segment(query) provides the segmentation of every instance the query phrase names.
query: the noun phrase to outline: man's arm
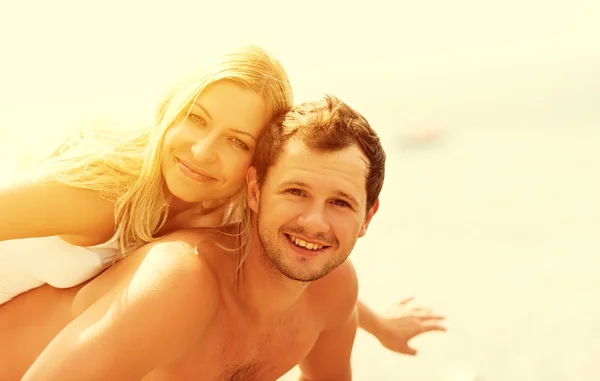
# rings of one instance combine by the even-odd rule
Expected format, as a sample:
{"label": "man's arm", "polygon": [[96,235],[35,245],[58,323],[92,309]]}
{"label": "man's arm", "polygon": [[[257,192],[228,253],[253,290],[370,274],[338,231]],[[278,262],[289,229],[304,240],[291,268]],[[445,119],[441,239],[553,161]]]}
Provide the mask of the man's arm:
{"label": "man's arm", "polygon": [[300,381],[348,381],[352,380],[351,361],[351,356],[354,340],[358,326],[358,316],[356,308],[358,289],[358,283],[354,269],[350,261],[346,261],[340,268],[336,269],[329,284],[323,286],[330,294],[324,304],[333,312],[329,325],[322,331],[313,347],[307,356],[299,365],[301,373]]}
{"label": "man's arm", "polygon": [[149,245],[136,254],[144,256],[139,267],[128,272],[126,281],[115,280],[117,284],[115,292],[109,292],[93,304],[61,331],[42,353],[24,376],[23,381],[38,380],[54,381],[79,380],[139,380],[152,370],[178,358],[200,339],[216,313],[218,306],[217,282],[214,277],[200,257],[195,256],[188,245],[175,241]]}
{"label": "man's arm", "polygon": [[358,325],[358,319],[355,311],[337,326],[322,332],[317,341],[307,356],[300,364],[300,368],[301,372],[300,381],[348,381],[352,380],[351,362],[351,354],[355,336]]}
{"label": "man's arm", "polygon": [[383,346],[393,351],[409,355],[417,355],[417,350],[409,346],[409,341],[413,338],[423,333],[433,331],[445,331],[445,328],[439,323],[446,318],[441,315],[433,313],[430,309],[426,308],[413,307],[409,304],[414,298],[409,298],[400,302],[384,316],[373,311],[366,305],[362,302],[358,301],[359,326],[377,338]]}
{"label": "man's arm", "polygon": [[359,325],[359,327],[377,337],[380,329],[381,324],[381,320],[379,316],[364,303],[360,300],[358,300],[357,305],[357,310]]}

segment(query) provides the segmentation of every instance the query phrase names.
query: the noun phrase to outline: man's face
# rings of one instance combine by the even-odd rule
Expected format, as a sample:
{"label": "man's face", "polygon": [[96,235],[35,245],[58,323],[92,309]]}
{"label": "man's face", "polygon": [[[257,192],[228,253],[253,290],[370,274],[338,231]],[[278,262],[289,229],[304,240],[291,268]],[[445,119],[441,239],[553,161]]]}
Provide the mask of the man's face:
{"label": "man's face", "polygon": [[285,146],[275,166],[270,169],[261,189],[257,184],[254,167],[248,172],[249,205],[258,215],[256,229],[266,257],[277,270],[288,278],[301,281],[314,281],[326,275],[346,260],[358,238],[364,235],[371,219],[378,207],[378,201],[367,213],[366,208],[366,159],[358,147],[354,146],[336,152],[324,153],[315,152],[296,140],[291,140]]}

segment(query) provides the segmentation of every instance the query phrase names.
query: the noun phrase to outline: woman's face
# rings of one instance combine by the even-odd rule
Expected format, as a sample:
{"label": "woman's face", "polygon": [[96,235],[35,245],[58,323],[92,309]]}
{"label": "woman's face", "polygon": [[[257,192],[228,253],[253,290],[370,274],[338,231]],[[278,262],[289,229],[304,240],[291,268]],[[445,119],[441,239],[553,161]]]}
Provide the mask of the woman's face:
{"label": "woman's face", "polygon": [[270,117],[266,103],[260,95],[250,90],[245,89],[231,81],[221,80],[206,87],[181,123],[176,123],[165,133],[161,169],[169,190],[177,199],[189,203],[221,199],[232,196],[243,186],[247,170],[251,163],[257,140]]}

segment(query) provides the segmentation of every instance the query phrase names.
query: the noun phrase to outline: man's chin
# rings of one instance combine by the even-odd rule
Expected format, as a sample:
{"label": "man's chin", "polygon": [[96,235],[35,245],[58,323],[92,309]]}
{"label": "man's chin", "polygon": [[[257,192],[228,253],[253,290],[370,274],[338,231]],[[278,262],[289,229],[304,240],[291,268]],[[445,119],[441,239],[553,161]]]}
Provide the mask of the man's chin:
{"label": "man's chin", "polygon": [[288,280],[296,282],[305,283],[309,283],[314,281],[320,279],[320,277],[316,277],[303,275],[300,275],[285,273],[282,272],[282,275],[286,277]]}
{"label": "man's chin", "polygon": [[[301,252],[290,242],[285,238],[282,243],[276,250],[274,245],[265,245],[263,240],[261,240],[265,255],[268,259],[276,271],[289,280],[303,283],[315,281],[327,275],[331,270],[323,267],[323,263],[325,258],[319,255],[307,255]],[[319,254],[325,254],[323,251]]]}
{"label": "man's chin", "polygon": [[305,270],[295,269],[291,266],[276,266],[276,267],[282,275],[290,280],[304,283],[311,282],[321,279],[329,273],[329,271],[321,269],[310,271]]}

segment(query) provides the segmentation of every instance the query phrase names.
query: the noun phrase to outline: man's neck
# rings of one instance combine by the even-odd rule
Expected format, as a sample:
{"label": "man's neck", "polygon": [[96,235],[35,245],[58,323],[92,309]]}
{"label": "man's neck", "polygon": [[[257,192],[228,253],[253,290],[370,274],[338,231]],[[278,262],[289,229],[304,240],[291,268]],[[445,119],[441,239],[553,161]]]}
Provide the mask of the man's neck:
{"label": "man's neck", "polygon": [[251,246],[246,260],[239,274],[237,290],[243,307],[249,318],[258,323],[266,323],[274,321],[282,317],[294,308],[311,282],[302,282],[289,279],[278,271],[270,262],[264,253],[254,225],[252,231]]}

